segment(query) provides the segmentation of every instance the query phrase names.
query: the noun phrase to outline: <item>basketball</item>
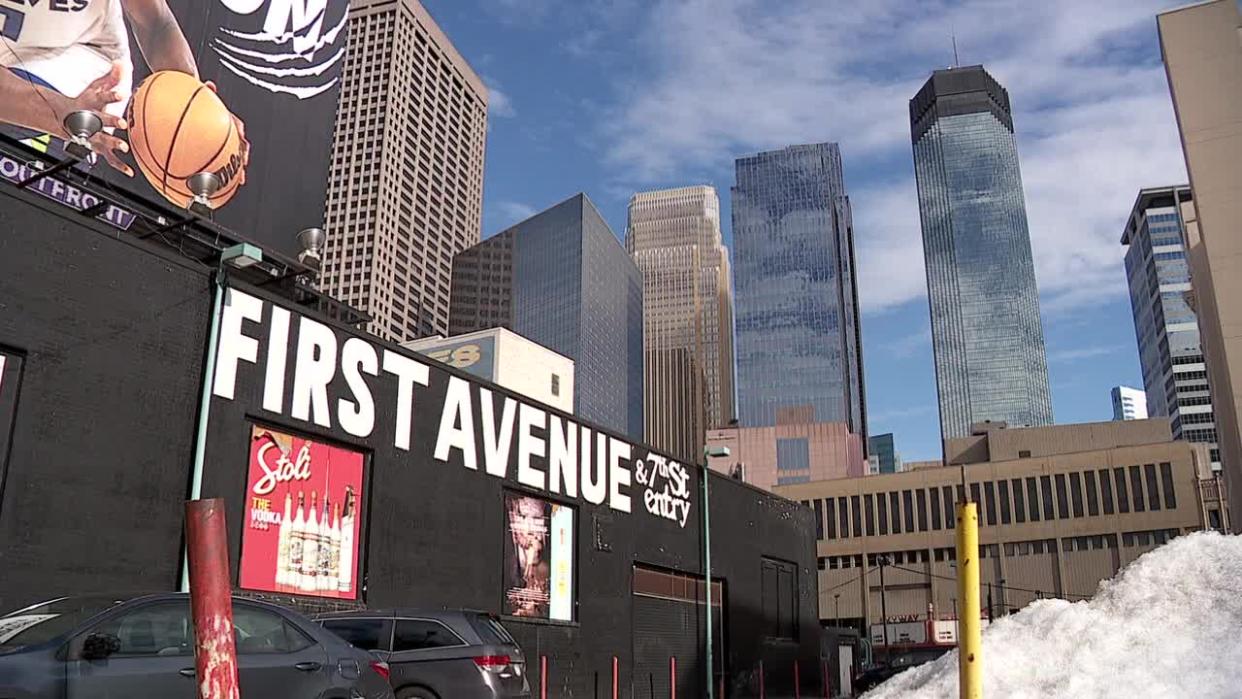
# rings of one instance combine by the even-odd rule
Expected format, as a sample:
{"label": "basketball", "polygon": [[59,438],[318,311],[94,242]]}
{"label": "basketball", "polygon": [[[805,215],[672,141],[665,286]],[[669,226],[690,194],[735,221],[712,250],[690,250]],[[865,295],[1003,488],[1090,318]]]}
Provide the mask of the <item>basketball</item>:
{"label": "basketball", "polygon": [[213,90],[191,75],[177,71],[159,71],[146,78],[134,93],[127,112],[130,148],[139,169],[157,192],[179,207],[187,207],[193,196],[186,184],[187,177],[209,170],[219,177],[222,186],[209,200],[214,209],[228,202],[239,188],[242,171],[242,142],[229,110]]}

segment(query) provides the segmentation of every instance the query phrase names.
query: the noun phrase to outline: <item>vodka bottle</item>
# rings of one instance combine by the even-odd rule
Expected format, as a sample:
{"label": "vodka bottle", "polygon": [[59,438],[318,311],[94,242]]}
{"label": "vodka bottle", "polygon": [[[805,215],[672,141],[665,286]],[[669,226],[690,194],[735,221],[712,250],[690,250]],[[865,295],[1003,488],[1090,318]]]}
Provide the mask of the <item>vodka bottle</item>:
{"label": "vodka bottle", "polygon": [[318,588],[318,569],[320,538],[320,530],[317,510],[318,500],[316,491],[312,491],[311,504],[304,530],[304,539],[301,572],[300,590],[304,592],[315,592]]}
{"label": "vodka bottle", "polygon": [[297,499],[297,506],[296,513],[290,525],[289,542],[288,569],[286,575],[285,586],[292,588],[299,588],[301,581],[301,569],[303,557],[305,540],[304,531],[304,493],[299,491]]}
{"label": "vodka bottle", "polygon": [[330,561],[332,554],[331,509],[330,500],[325,492],[324,504],[320,524],[320,542],[317,575],[317,590],[322,591],[335,588],[335,581],[328,579],[330,568]]}
{"label": "vodka bottle", "polygon": [[347,486],[344,507],[344,511],[340,524],[340,556],[338,582],[338,590],[343,593],[353,592],[353,575],[354,571],[356,502],[353,486]]}
{"label": "vodka bottle", "polygon": [[289,585],[290,570],[289,559],[291,520],[292,493],[287,491],[285,499],[283,515],[279,524],[277,564],[275,581],[278,588]]}
{"label": "vodka bottle", "polygon": [[331,553],[327,578],[327,584],[324,589],[337,593],[339,586],[341,539],[340,514],[341,507],[339,503],[334,506],[331,530]]}

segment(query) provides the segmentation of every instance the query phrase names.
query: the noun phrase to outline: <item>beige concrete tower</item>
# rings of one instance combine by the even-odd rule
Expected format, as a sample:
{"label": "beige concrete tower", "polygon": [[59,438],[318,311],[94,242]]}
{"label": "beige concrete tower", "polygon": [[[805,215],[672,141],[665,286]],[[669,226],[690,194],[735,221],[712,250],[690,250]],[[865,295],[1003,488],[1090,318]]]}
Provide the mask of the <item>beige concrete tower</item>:
{"label": "beige concrete tower", "polygon": [[700,461],[707,429],[726,425],[734,418],[734,381],[732,327],[733,301],[728,250],[722,245],[718,195],[712,186],[695,186],[634,194],[629,204],[626,246],[642,273],[644,284],[644,416],[646,440],[653,445],[687,460]]}
{"label": "beige concrete tower", "polygon": [[322,282],[323,290],[371,315],[369,329],[380,337],[396,341],[447,333],[452,256],[480,241],[487,102],[486,87],[417,0],[352,0],[349,23],[349,48],[343,72],[325,217],[328,236]]}
{"label": "beige concrete tower", "polygon": [[1221,461],[1233,514],[1242,512],[1242,298],[1242,134],[1242,18],[1235,0],[1216,0],[1169,11],[1157,16],[1161,47],[1181,137],[1193,198],[1180,207],[1187,241],[1194,297],[1216,419]]}

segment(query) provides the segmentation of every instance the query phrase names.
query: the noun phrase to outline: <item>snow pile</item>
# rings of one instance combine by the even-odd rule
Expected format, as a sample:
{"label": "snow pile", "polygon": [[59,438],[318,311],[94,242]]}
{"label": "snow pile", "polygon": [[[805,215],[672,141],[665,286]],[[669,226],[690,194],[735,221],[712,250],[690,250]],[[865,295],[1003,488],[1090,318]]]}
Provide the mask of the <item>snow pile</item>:
{"label": "snow pile", "polygon": [[[1199,699],[1242,696],[1242,537],[1205,532],[1181,537],[1139,558],[1112,580],[1103,583],[1093,600],[1072,603],[1064,600],[1042,600],[985,628],[983,635],[984,696],[1011,699],[1058,697],[1136,699],[1151,697],[1192,697]],[[867,695],[866,699],[955,699],[958,695],[958,654],[953,651],[934,662],[902,673]]]}

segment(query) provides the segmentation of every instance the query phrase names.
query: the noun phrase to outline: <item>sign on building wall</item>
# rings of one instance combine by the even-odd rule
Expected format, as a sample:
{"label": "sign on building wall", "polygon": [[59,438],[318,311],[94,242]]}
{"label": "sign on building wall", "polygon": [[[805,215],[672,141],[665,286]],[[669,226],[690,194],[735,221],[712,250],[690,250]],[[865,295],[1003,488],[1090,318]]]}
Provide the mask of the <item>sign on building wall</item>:
{"label": "sign on building wall", "polygon": [[359,561],[363,499],[364,454],[255,425],[252,429],[247,484],[239,585],[245,589],[332,598],[354,599],[358,598]]}
{"label": "sign on building wall", "polygon": [[684,528],[696,514],[698,470],[540,405],[450,373],[426,358],[339,329],[239,290],[229,290],[222,314],[213,395],[232,401],[241,384],[261,390],[261,410],[284,423],[299,422],[341,431],[360,440],[381,440],[410,455],[405,468],[427,464],[468,469],[479,475],[517,483],[533,491],[609,508],[620,513],[654,518],[670,526]]}
{"label": "sign on building wall", "polygon": [[495,337],[483,337],[452,344],[441,345],[417,351],[433,359],[468,372],[479,377],[494,381],[496,377],[494,369]]}
{"label": "sign on building wall", "polygon": [[572,622],[574,605],[574,509],[568,506],[531,496],[508,492],[505,496],[504,575],[504,597],[502,609],[507,615]]}

